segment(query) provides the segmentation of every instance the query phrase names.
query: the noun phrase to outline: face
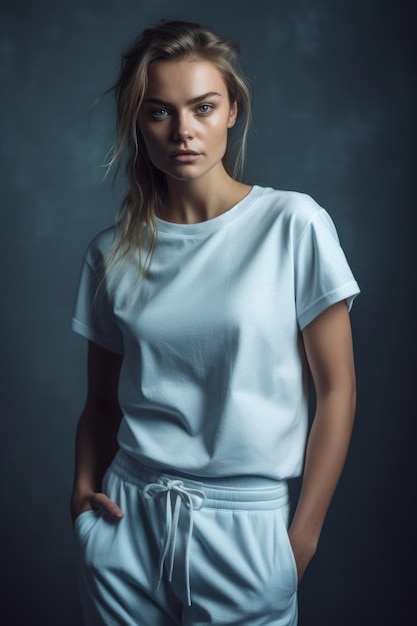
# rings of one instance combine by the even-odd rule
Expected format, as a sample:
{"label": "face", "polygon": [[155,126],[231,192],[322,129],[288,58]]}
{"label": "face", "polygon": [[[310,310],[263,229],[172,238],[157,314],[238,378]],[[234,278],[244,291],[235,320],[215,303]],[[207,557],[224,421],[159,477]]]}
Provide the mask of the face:
{"label": "face", "polygon": [[237,103],[230,103],[226,85],[220,71],[210,62],[198,59],[175,62],[171,61],[157,61],[150,66],[148,74],[148,86],[139,114],[139,127],[150,159],[154,165],[168,176],[181,180],[194,180],[217,168],[222,168],[222,159],[226,151],[228,129],[234,125],[237,115]]}

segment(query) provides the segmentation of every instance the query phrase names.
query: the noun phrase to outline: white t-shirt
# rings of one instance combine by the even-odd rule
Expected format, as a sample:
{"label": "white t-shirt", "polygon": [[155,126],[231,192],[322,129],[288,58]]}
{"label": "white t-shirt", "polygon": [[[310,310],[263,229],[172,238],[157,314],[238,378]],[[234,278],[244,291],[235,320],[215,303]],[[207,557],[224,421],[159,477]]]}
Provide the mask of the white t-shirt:
{"label": "white t-shirt", "polygon": [[158,219],[158,243],[149,273],[136,289],[137,267],[132,265],[123,272],[116,268],[98,290],[114,233],[113,228],[102,232],[90,243],[83,265],[72,325],[74,330],[105,348],[124,355],[119,384],[119,400],[123,415],[118,437],[120,447],[128,454],[151,467],[203,477],[247,475],[284,479],[301,474],[308,424],[308,372],[300,331],[329,306],[346,298],[349,306],[359,289],[340,246],[335,228],[328,214],[307,195],[255,186],[244,199],[224,214],[198,224],[176,224]]}

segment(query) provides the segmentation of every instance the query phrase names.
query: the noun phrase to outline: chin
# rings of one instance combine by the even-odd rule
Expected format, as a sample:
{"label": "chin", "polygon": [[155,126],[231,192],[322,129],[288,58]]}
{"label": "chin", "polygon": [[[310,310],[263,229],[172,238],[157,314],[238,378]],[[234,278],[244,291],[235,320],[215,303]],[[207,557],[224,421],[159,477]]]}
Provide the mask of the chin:
{"label": "chin", "polygon": [[207,172],[191,172],[185,173],[178,172],[166,171],[164,172],[168,179],[171,178],[175,180],[187,182],[188,181],[190,181],[197,180]]}

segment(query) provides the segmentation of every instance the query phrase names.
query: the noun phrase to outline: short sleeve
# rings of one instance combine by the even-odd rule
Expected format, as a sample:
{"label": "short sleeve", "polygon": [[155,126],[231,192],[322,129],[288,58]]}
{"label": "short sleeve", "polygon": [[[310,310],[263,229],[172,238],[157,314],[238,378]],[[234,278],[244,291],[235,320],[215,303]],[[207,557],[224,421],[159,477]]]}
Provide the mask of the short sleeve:
{"label": "short sleeve", "polygon": [[123,336],[114,313],[106,282],[102,277],[102,272],[95,268],[90,260],[87,252],[82,265],[71,326],[74,331],[106,349],[120,354],[124,354]]}
{"label": "short sleeve", "polygon": [[336,229],[329,215],[324,209],[320,209],[304,229],[299,238],[295,248],[295,284],[297,319],[301,331],[305,327],[326,309],[337,302],[346,299],[350,311],[354,299],[360,291],[340,244]]}

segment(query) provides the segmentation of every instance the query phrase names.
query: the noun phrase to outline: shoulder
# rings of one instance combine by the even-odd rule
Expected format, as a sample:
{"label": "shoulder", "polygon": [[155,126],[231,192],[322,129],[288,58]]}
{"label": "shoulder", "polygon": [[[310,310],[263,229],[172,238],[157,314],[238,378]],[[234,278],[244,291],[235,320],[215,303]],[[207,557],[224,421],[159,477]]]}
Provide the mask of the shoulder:
{"label": "shoulder", "polygon": [[264,214],[269,216],[272,221],[278,220],[292,230],[296,234],[301,235],[305,228],[317,220],[323,220],[331,222],[330,217],[326,211],[309,195],[305,193],[295,191],[279,190],[273,188],[263,187],[257,187],[259,192],[257,198],[257,209]]}
{"label": "shoulder", "polygon": [[93,266],[96,266],[105,260],[110,254],[115,241],[115,237],[116,231],[115,227],[110,227],[95,235],[88,245],[85,255],[86,260]]}

